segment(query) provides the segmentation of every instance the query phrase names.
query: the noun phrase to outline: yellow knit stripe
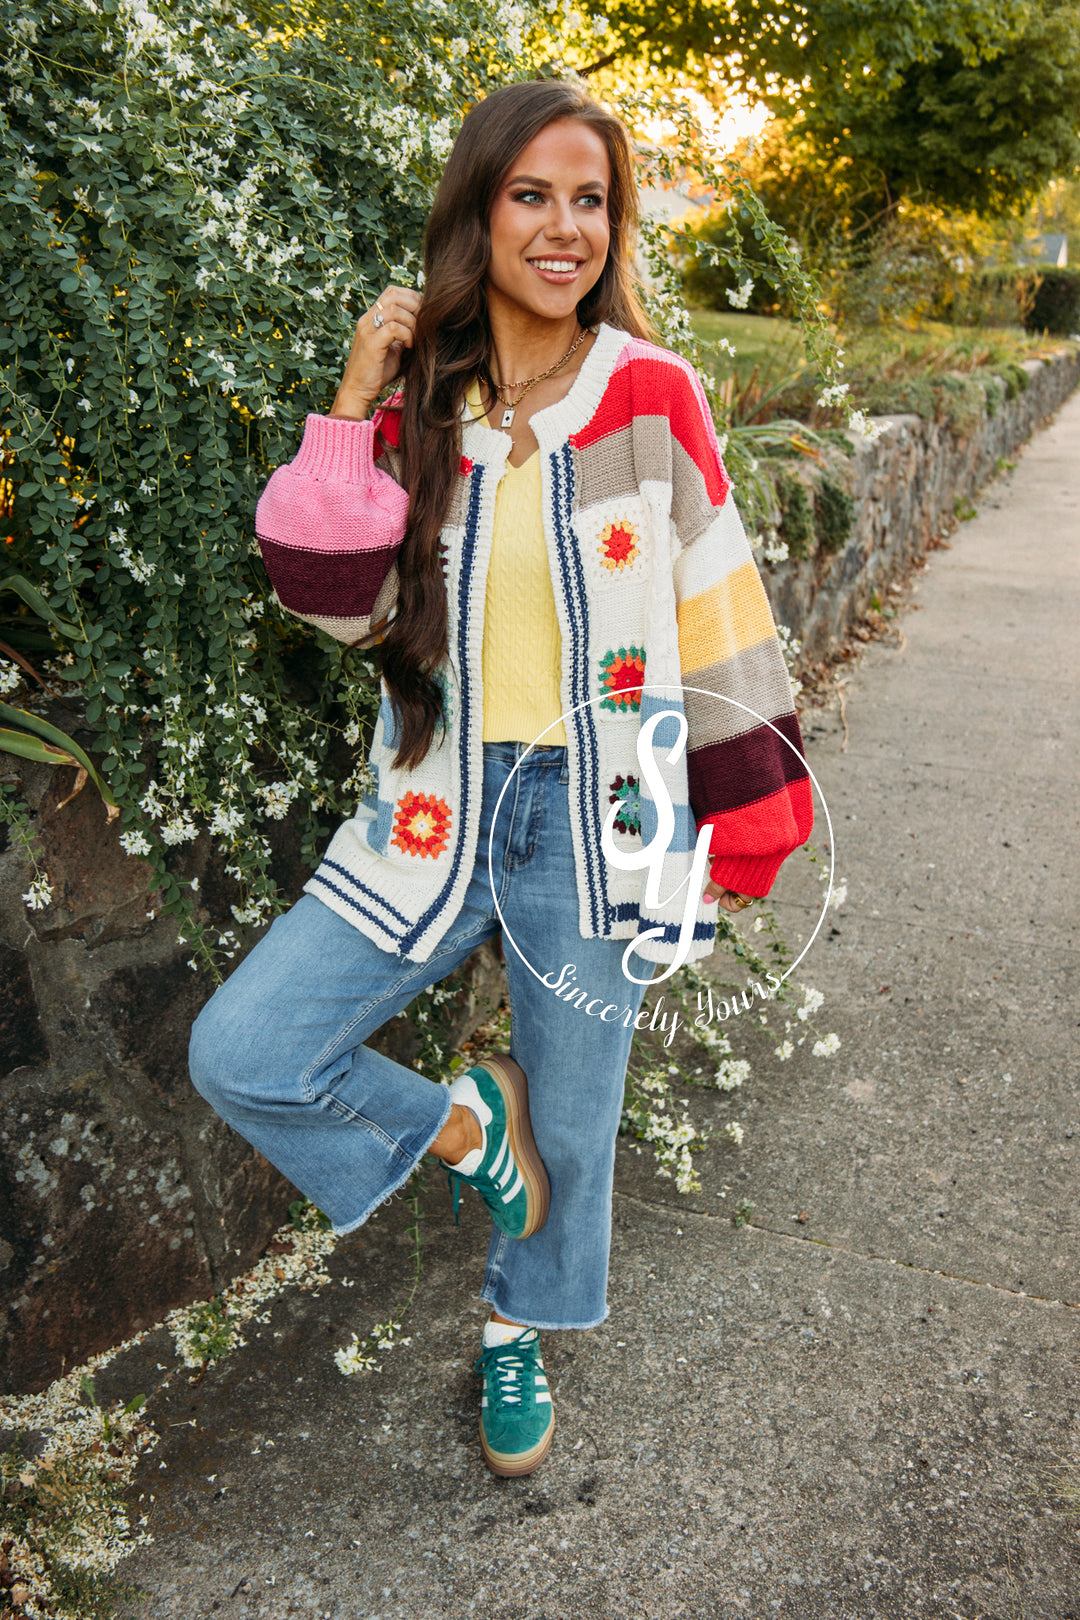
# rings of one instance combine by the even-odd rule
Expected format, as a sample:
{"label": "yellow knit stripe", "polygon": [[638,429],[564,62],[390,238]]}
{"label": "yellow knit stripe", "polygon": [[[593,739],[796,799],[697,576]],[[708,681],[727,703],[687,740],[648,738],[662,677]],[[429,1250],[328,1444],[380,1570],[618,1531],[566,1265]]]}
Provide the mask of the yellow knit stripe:
{"label": "yellow knit stripe", "polygon": [[775,630],[767,598],[755,565],[751,560],[739,567],[708,589],[682,602],[677,609],[680,659],[684,675],[709,664],[721,661],[775,636]]}
{"label": "yellow knit stripe", "polygon": [[507,465],[496,491],[493,540],[486,585],[482,650],[483,706],[483,741],[532,741],[553,726],[543,738],[544,745],[566,745],[566,730],[558,721],[562,710],[560,690],[561,642],[543,523],[540,457],[536,453],[518,469]]}

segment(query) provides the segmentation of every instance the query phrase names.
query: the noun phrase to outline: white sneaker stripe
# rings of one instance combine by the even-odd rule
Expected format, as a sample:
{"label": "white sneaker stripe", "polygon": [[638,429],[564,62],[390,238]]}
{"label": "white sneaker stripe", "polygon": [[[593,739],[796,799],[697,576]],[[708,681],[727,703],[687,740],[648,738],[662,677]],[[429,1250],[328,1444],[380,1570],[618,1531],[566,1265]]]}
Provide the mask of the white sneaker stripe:
{"label": "white sneaker stripe", "polygon": [[552,1404],[552,1399],[550,1393],[538,1393],[535,1398],[536,1404]]}
{"label": "white sneaker stripe", "polygon": [[520,1172],[518,1172],[512,1186],[502,1194],[503,1202],[510,1204],[524,1185]]}
{"label": "white sneaker stripe", "polygon": [[498,1173],[509,1148],[509,1139],[508,1135],[504,1135],[500,1149],[490,1169],[489,1174],[494,1178]]}

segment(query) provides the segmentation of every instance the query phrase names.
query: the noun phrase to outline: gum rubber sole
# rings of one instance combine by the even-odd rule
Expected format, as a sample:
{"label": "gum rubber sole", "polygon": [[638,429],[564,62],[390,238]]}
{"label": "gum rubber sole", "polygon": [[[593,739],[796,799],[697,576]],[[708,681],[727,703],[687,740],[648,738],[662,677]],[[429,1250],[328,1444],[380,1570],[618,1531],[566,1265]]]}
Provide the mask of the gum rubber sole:
{"label": "gum rubber sole", "polygon": [[490,1471],[499,1477],[508,1478],[520,1477],[531,1473],[544,1461],[551,1447],[555,1426],[554,1413],[551,1423],[543,1438],[526,1452],[511,1455],[498,1452],[489,1447],[481,1426],[480,1439],[484,1459]]}
{"label": "gum rubber sole", "polygon": [[506,1106],[508,1131],[511,1148],[525,1185],[527,1197],[527,1219],[519,1238],[530,1237],[544,1225],[549,1211],[550,1189],[547,1173],[535,1143],[528,1108],[528,1083],[524,1071],[508,1054],[496,1054],[482,1059],[478,1067],[485,1068],[498,1085]]}

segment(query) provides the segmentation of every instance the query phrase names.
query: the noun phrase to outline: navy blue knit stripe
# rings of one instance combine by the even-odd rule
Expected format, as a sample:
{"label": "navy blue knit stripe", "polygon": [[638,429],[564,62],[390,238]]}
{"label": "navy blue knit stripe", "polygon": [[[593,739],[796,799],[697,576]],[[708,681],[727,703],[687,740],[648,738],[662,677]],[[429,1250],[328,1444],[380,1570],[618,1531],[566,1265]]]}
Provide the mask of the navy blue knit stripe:
{"label": "navy blue knit stripe", "polygon": [[[639,933],[658,927],[663,927],[663,933],[659,941],[666,944],[677,943],[682,925],[678,923],[661,924],[641,919]],[[696,941],[714,938],[715,933],[715,923],[711,921],[695,921],[692,938]]]}
{"label": "navy blue knit stripe", "polygon": [[[635,920],[639,921],[639,932],[660,926],[657,922],[641,917],[638,901],[618,902],[612,909],[616,922]],[[698,940],[712,938],[715,933],[715,923],[711,921],[698,921],[694,924],[693,939]],[[677,943],[681,924],[670,923],[664,925],[663,942],[668,943]]]}
{"label": "navy blue knit stripe", "polygon": [[461,789],[458,827],[449,874],[439,893],[402,941],[402,950],[406,953],[440,912],[449,905],[450,897],[461,866],[471,795],[468,748],[472,722],[471,672],[469,667],[467,639],[470,621],[469,607],[474,568],[484,469],[475,463],[470,476],[470,496],[463,538],[458,590],[458,613],[457,644],[460,684],[459,764]]}
{"label": "navy blue knit stripe", "polygon": [[360,903],[337,885],[323,876],[320,869],[315,872],[309,882],[319,882],[361,915],[369,919],[384,933],[393,938],[393,931],[387,927],[381,918]]}
{"label": "navy blue knit stripe", "polygon": [[361,881],[336,861],[324,857],[316,874],[318,877],[323,868],[329,868],[338,874],[360,892],[381,906],[404,926],[408,928],[409,918],[392,906],[375,890]]}
{"label": "navy blue knit stripe", "polygon": [[555,537],[571,634],[571,702],[576,711],[572,716],[578,747],[578,803],[583,833],[590,921],[594,934],[603,938],[610,934],[612,915],[600,862],[599,785],[598,752],[594,715],[589,700],[589,610],[581,557],[570,526],[574,483],[572,450],[568,444],[550,456],[553,480]]}

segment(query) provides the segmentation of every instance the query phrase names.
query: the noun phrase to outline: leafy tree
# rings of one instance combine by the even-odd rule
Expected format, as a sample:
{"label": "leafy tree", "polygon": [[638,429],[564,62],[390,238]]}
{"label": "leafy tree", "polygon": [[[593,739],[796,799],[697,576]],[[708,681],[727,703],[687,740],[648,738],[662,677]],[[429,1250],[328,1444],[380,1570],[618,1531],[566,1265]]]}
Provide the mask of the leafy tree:
{"label": "leafy tree", "polygon": [[1080,7],[1072,0],[1006,0],[991,7],[975,0],[885,0],[873,7],[859,0],[681,0],[673,8],[648,0],[621,0],[605,9],[610,36],[603,51],[580,65],[587,75],[637,61],[667,72],[683,72],[716,99],[735,88],[765,102],[827,160],[853,162],[887,208],[904,194],[948,206],[993,212],[1016,207],[1080,159],[1077,110],[1080,106]]}

